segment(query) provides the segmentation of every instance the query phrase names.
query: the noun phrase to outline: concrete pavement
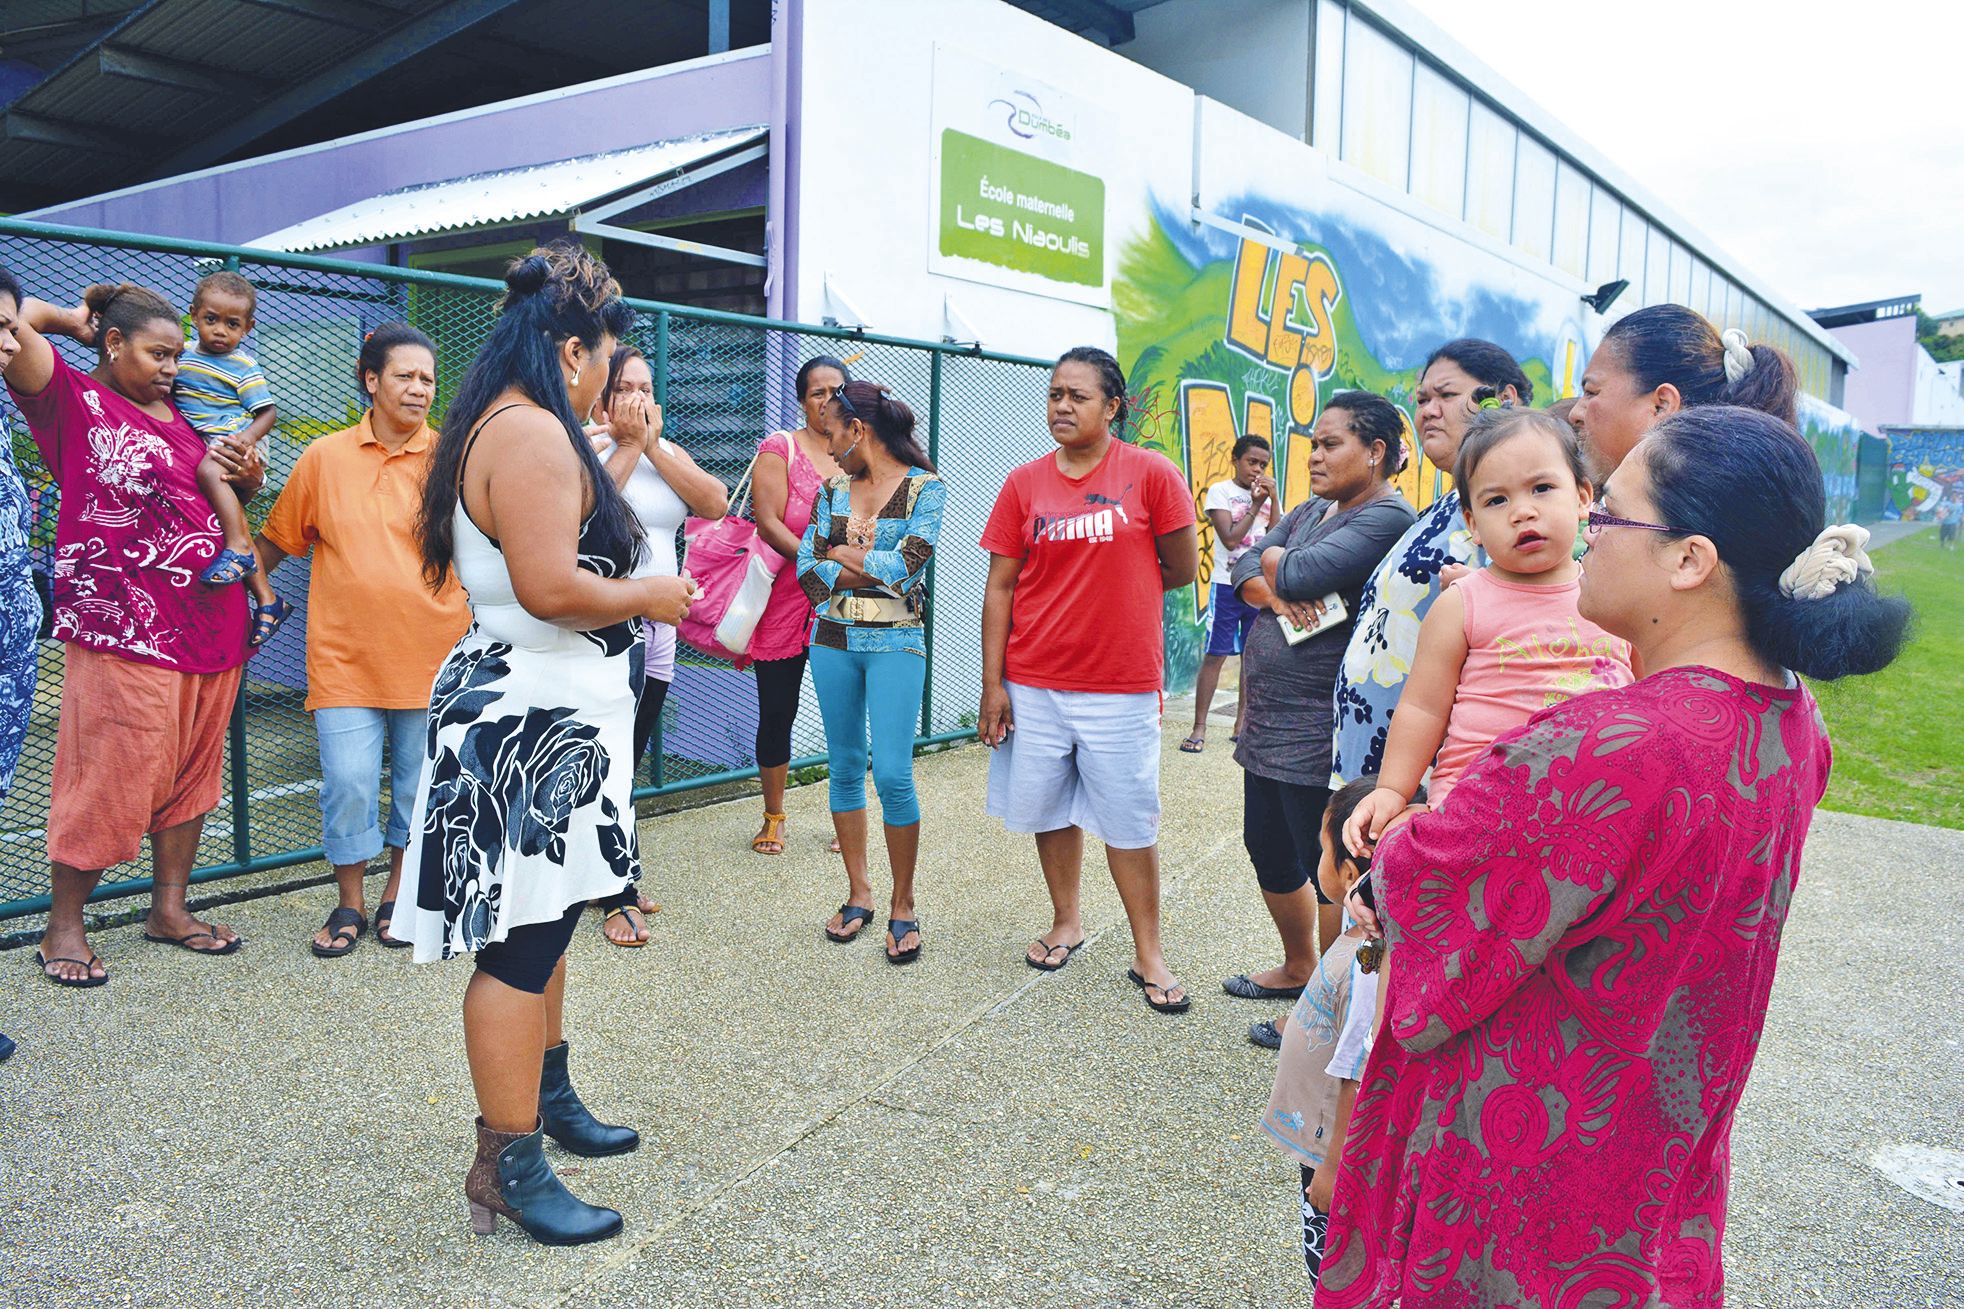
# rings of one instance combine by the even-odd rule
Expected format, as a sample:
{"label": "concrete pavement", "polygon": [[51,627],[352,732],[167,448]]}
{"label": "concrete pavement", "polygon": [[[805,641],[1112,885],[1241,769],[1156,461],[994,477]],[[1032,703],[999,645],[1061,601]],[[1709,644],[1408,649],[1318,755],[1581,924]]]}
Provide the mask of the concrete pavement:
{"label": "concrete pavement", "polygon": [[[1176,703],[1167,712],[1165,869],[1169,955],[1197,998],[1186,1017],[1154,1016],[1125,979],[1130,939],[1095,845],[1085,880],[1091,943],[1059,974],[1024,968],[1021,951],[1049,919],[1032,845],[981,816],[987,752],[971,746],[922,759],[924,958],[907,969],[887,966],[874,930],[849,948],[826,944],[819,927],[844,894],[820,785],[792,792],[788,856],[750,856],[755,800],[678,812],[642,824],[647,883],[663,905],[646,950],[611,949],[591,918],[574,942],[568,1019],[577,1083],[602,1115],[641,1127],[643,1149],[609,1161],[550,1154],[579,1194],[626,1214],[624,1237],[580,1250],[547,1250],[502,1224],[494,1237],[470,1236],[460,1193],[473,1112],[456,1015],[467,963],[416,967],[367,938],[349,960],[316,961],[305,944],[329,903],[324,887],[284,892],[220,910],[249,941],[237,957],[213,960],[143,943],[135,926],[95,936],[114,980],[95,992],[59,991],[38,981],[28,948],[1,954],[0,1026],[23,1042],[0,1081],[0,1305],[136,1305],[1277,1305],[1306,1303],[1289,1166],[1258,1129],[1273,1058],[1244,1041],[1247,1023],[1286,1008],[1224,997],[1219,979],[1271,961],[1273,940],[1239,842],[1239,782],[1219,716],[1204,756],[1177,753],[1188,717]],[[1736,1132],[1727,1302],[1740,1306],[1963,1305],[1964,1219],[1888,1183],[1866,1161],[1887,1143],[1963,1146],[1964,1060],[1958,1037],[1964,833],[1822,814],[1791,920],[1767,1035]]]}

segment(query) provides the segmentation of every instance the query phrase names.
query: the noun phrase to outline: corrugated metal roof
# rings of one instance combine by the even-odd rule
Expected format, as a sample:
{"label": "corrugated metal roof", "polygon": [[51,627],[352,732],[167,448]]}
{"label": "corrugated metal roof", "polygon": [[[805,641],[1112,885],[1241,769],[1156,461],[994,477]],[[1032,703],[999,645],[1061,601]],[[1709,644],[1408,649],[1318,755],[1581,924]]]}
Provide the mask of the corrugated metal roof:
{"label": "corrugated metal roof", "polygon": [[754,125],[536,165],[477,174],[385,192],[276,231],[248,243],[255,247],[299,252],[376,245],[414,237],[568,214],[670,174],[679,173],[764,139],[768,127]]}

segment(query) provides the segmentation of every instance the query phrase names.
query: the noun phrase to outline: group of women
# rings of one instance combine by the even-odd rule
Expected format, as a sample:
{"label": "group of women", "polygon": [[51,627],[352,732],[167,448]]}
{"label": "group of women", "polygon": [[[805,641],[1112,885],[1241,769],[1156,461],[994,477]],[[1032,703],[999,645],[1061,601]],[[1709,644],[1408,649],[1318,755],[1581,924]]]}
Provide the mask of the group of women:
{"label": "group of women", "polygon": [[[1596,469],[1581,603],[1586,617],[1634,644],[1642,680],[1571,701],[1495,743],[1436,813],[1417,805],[1379,834],[1376,905],[1346,908],[1393,943],[1382,1033],[1365,1069],[1338,1187],[1318,1304],[1702,1302],[1716,1298],[1726,1136],[1762,1017],[1806,825],[1827,781],[1828,742],[1798,673],[1830,678],[1886,665],[1903,636],[1906,608],[1876,593],[1855,529],[1827,528],[1819,467],[1793,427],[1793,370],[1777,351],[1723,338],[1690,310],[1662,305],[1620,319],[1593,355],[1571,418]],[[422,487],[415,541],[428,587],[462,583],[471,621],[437,668],[393,934],[423,961],[473,954],[462,1025],[480,1116],[465,1191],[479,1232],[503,1215],[548,1244],[597,1240],[621,1230],[620,1214],[576,1199],[544,1156],[543,1136],[582,1156],[634,1150],[638,1133],[597,1120],[573,1088],[563,1023],[567,945],[584,906],[599,901],[616,945],[645,941],[631,787],[674,667],[673,631],[698,595],[672,554],[678,524],[725,511],[724,490],[661,434],[647,363],[621,344],[633,317],[605,268],[578,246],[554,245],[514,263],[502,312],[451,403]],[[1054,912],[1024,957],[1034,969],[1065,968],[1086,940],[1079,898],[1085,832],[1102,840],[1133,935],[1130,977],[1156,1013],[1191,1005],[1160,946],[1158,848],[1163,597],[1196,577],[1194,498],[1171,461],[1124,440],[1125,379],[1110,354],[1088,347],[1067,353],[1052,372],[1046,413],[1056,449],[1011,472],[990,513],[978,734],[990,748],[989,811],[1034,839]],[[767,439],[753,468],[759,535],[786,561],[755,639],[766,816],[752,848],[781,853],[791,717],[808,660],[831,748],[831,806],[849,893],[824,933],[851,942],[874,920],[863,777],[872,766],[892,873],[885,950],[895,964],[920,957],[911,748],[925,667],[926,580],[946,493],[899,397],[819,358],[797,377],[805,426]],[[1233,568],[1238,595],[1281,621],[1256,623],[1247,645],[1243,836],[1283,949],[1282,964],[1227,981],[1235,995],[1293,994],[1338,920],[1309,886],[1328,789],[1376,768],[1426,609],[1476,555],[1451,492],[1417,514],[1389,484],[1407,457],[1398,410],[1379,396],[1331,396],[1311,433],[1310,495]],[[151,837],[157,881],[147,934],[210,954],[237,949],[236,933],[189,917],[183,892],[246,648],[243,599],[178,582],[180,570],[100,569],[76,552],[92,603],[57,594],[55,624],[70,648],[49,835],[55,905],[42,955],[52,981],[101,985],[79,912],[100,871]],[[76,516],[62,520],[61,548],[131,552],[163,539],[194,563],[218,547],[192,472],[203,448],[168,399],[182,332],[168,303],[128,287],[58,310],[0,277],[0,366]],[[1418,378],[1418,438],[1435,466],[1450,466],[1478,395],[1527,405],[1533,388],[1513,358],[1492,343],[1456,340],[1434,352]],[[81,742],[114,738],[118,795],[96,782]],[[53,331],[95,344],[96,367],[72,370],[47,345]],[[0,691],[0,742],[16,750],[17,674]],[[0,586],[17,587],[17,544],[0,525]],[[242,496],[264,475],[247,455],[228,467]],[[124,444],[107,469],[99,431]]]}

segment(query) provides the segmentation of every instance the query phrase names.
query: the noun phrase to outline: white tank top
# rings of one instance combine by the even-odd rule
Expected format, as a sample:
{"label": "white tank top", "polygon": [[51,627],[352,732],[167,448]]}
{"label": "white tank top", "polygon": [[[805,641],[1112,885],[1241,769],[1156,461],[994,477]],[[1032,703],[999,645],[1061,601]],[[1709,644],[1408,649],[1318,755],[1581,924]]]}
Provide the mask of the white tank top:
{"label": "white tank top", "polygon": [[[679,575],[675,536],[689,515],[687,505],[644,454],[635,464],[622,494],[646,535],[646,543],[631,575],[636,578]],[[663,681],[671,681],[675,671],[676,629],[669,624],[648,622],[647,676]],[[615,447],[611,438],[601,437],[595,445],[603,464]],[[664,453],[673,453],[674,447],[664,438],[659,439]]]}

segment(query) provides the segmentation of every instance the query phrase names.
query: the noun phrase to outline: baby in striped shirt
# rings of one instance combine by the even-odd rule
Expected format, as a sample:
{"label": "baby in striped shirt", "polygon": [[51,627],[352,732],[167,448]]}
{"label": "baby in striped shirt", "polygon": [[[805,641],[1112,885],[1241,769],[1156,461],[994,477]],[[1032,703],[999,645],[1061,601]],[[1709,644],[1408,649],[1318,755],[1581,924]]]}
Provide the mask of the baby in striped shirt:
{"label": "baby in striped shirt", "polygon": [[275,427],[276,409],[266,380],[254,359],[238,348],[255,324],[256,292],[251,282],[236,272],[220,271],[202,278],[195,289],[190,312],[196,337],[180,359],[173,399],[191,426],[207,439],[208,452],[197,468],[198,483],[223,532],[224,546],[199,579],[214,587],[244,581],[252,595],[251,645],[257,647],[269,639],[292,610],[277,597],[257,563],[243,505],[225,478],[225,469],[208,451],[223,441],[241,448],[255,446]]}

